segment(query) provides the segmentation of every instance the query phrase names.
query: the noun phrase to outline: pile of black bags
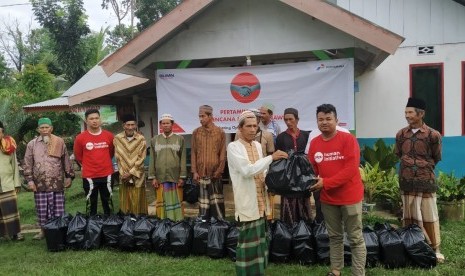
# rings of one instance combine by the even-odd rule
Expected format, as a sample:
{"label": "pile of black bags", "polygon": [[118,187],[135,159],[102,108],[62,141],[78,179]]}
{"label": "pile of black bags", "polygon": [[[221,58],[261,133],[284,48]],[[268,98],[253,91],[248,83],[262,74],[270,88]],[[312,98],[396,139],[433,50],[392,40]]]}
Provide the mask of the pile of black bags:
{"label": "pile of black bags", "polygon": [[[132,251],[155,252],[160,255],[166,255],[176,257],[185,257],[191,254],[208,256],[212,258],[222,258],[227,257],[234,261],[236,260],[236,249],[239,236],[239,229],[235,224],[226,221],[213,219],[206,221],[199,218],[174,222],[169,219],[160,219],[153,217],[116,214],[105,217],[99,215],[88,217],[78,212],[74,217],[68,214],[56,218],[47,222],[44,229],[48,251],[62,251],[67,249],[82,250],[94,250],[102,247],[115,248],[124,251]],[[378,223],[373,228],[368,226],[363,229],[363,235],[367,250],[366,267],[372,267],[381,264],[388,268],[400,268],[409,265],[424,268],[431,268],[436,266],[437,260],[433,249],[426,243],[424,234],[418,225],[395,229],[386,223],[382,224]],[[269,251],[270,261],[278,263],[296,262],[306,266],[318,263],[329,264],[329,238],[325,223],[309,223],[301,221],[291,226],[287,225],[281,221],[277,220],[271,224],[267,223],[267,239],[269,243]],[[351,261],[350,245],[348,238],[344,236],[344,258],[346,265],[350,265]]]}

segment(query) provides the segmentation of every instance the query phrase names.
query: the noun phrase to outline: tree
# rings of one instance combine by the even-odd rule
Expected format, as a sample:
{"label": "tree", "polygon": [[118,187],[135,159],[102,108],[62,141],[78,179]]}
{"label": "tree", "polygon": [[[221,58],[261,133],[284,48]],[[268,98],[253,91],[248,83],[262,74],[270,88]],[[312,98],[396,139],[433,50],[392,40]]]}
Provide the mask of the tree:
{"label": "tree", "polygon": [[129,41],[133,38],[134,33],[138,31],[133,27],[122,24],[117,26],[112,30],[107,30],[106,32],[107,36],[105,41],[111,51],[114,51],[123,46]]}
{"label": "tree", "polygon": [[31,0],[35,17],[40,24],[49,31],[55,43],[54,48],[56,54],[59,62],[63,67],[65,74],[72,83],[76,81],[86,73],[86,59],[82,41],[85,36],[91,32],[87,25],[82,0]]}
{"label": "tree", "polygon": [[0,33],[0,46],[2,50],[6,53],[18,72],[22,71],[24,63],[24,59],[27,46],[27,36],[30,30],[30,24],[26,34],[21,31],[19,22],[16,20],[10,24],[9,24],[4,21],[2,23],[4,31]]}
{"label": "tree", "polygon": [[11,77],[11,72],[10,68],[8,68],[7,64],[3,55],[0,52],[0,89],[1,89],[8,86],[13,81]]}
{"label": "tree", "polygon": [[157,21],[163,16],[171,11],[178,5],[183,1],[181,0],[138,0],[136,9],[135,16],[139,19],[139,23],[137,25],[138,30],[141,31],[145,29],[152,24]]}
{"label": "tree", "polygon": [[110,53],[110,48],[105,45],[105,37],[107,30],[108,32],[108,27],[105,29],[102,28],[99,33],[93,33],[85,38],[82,43],[85,45],[86,57],[86,63],[87,71],[93,67],[101,61],[104,57]]}

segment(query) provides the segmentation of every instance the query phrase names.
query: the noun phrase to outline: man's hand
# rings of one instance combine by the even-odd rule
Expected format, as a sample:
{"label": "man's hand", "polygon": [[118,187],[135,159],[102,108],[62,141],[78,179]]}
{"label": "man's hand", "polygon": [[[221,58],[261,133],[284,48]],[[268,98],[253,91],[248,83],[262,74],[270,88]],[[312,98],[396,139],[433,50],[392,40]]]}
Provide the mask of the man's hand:
{"label": "man's hand", "polygon": [[15,187],[15,190],[16,194],[20,193],[21,189],[21,187]]}
{"label": "man's hand", "polygon": [[288,154],[286,152],[279,150],[275,151],[272,155],[272,159],[273,161],[281,159],[286,159],[288,158]]}
{"label": "man's hand", "polygon": [[318,191],[322,189],[323,187],[323,178],[318,178],[317,183],[311,186],[310,189],[311,192]]}
{"label": "man's hand", "polygon": [[193,173],[193,178],[194,182],[198,183],[200,179],[200,177],[198,173]]}
{"label": "man's hand", "polygon": [[31,191],[36,192],[37,192],[37,188],[34,182],[33,181],[29,181],[28,183],[28,187]]}
{"label": "man's hand", "polygon": [[129,178],[130,178],[131,174],[127,173],[125,173],[122,175],[122,179],[125,180]]}
{"label": "man's hand", "polygon": [[153,179],[152,181],[152,185],[156,190],[159,186],[159,184],[157,180],[155,179]]}
{"label": "man's hand", "polygon": [[179,186],[177,187],[183,187],[184,183],[184,180],[180,178],[178,181],[177,185]]}
{"label": "man's hand", "polygon": [[72,179],[70,178],[65,178],[64,185],[65,188],[70,188],[72,184]]}
{"label": "man's hand", "polygon": [[212,181],[213,180],[217,181],[215,180],[221,180],[222,178],[222,173],[214,173],[212,177]]}

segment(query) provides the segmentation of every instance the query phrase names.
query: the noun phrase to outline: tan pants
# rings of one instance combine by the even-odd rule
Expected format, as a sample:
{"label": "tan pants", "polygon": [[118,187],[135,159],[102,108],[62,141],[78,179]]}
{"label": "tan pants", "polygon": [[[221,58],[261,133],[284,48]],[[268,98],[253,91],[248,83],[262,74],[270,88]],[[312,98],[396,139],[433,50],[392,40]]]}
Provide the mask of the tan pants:
{"label": "tan pants", "polygon": [[347,232],[347,236],[350,244],[352,255],[352,265],[351,267],[352,275],[361,276],[365,275],[366,252],[366,248],[362,232],[362,202],[351,205],[329,205],[321,202],[321,206],[330,241],[330,253],[331,269],[341,271],[344,266],[344,248],[343,243],[344,231]]}

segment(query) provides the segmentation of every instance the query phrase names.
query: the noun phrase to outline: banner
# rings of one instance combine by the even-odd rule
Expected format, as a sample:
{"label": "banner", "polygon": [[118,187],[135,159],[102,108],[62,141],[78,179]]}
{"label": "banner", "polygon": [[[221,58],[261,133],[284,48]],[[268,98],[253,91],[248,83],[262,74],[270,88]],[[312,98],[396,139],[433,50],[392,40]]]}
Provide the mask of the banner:
{"label": "banner", "polygon": [[174,132],[180,133],[191,134],[195,128],[199,127],[198,108],[202,105],[209,105],[213,107],[213,116],[216,125],[222,127],[226,133],[236,133],[239,115],[246,109],[257,108],[265,104],[274,106],[273,119],[280,124],[281,130],[287,129],[283,120],[284,109],[290,107],[296,108],[299,112],[299,128],[303,130],[316,129],[316,107],[327,102],[336,106],[340,126],[350,129],[354,129],[354,70],[353,59],[339,59],[335,60],[287,64],[243,67],[217,68],[170,69],[156,70],[156,85],[158,108],[158,119],[164,112],[173,115],[175,122]]}

